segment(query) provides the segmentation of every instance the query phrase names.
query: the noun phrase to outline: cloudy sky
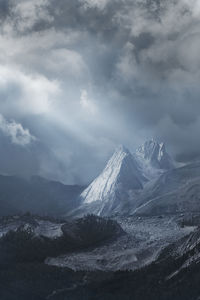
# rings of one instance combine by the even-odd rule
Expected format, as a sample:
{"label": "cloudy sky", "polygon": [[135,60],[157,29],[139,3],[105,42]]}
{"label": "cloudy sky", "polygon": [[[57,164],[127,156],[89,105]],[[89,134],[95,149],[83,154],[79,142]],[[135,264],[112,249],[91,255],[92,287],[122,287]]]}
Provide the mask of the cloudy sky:
{"label": "cloudy sky", "polygon": [[122,143],[133,150],[146,139],[153,137],[165,141],[170,152],[176,160],[184,162],[197,158],[200,153],[200,31],[200,0],[45,0],[0,0],[0,173],[26,175],[37,174],[67,183],[87,183],[100,171],[117,144]]}

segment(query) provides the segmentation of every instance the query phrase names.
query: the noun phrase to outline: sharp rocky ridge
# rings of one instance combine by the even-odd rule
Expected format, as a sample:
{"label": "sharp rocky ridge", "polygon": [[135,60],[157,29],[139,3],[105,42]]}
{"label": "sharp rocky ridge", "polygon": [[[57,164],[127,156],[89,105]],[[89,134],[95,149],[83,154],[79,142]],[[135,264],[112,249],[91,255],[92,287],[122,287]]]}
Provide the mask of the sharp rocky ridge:
{"label": "sharp rocky ridge", "polygon": [[88,204],[98,202],[100,206],[98,213],[100,214],[104,211],[116,210],[118,206],[129,198],[130,191],[135,190],[139,190],[143,188],[143,186],[147,179],[143,176],[138,165],[137,161],[127,148],[122,145],[118,147],[102,172],[88,187],[81,195],[83,205],[84,204]]}
{"label": "sharp rocky ridge", "polygon": [[138,159],[144,161],[148,162],[151,166],[157,169],[169,170],[170,169],[174,168],[174,164],[172,159],[168,153],[167,154],[166,148],[164,143],[159,143],[153,139],[152,139],[148,141],[147,141],[141,146],[137,149],[135,154]]}

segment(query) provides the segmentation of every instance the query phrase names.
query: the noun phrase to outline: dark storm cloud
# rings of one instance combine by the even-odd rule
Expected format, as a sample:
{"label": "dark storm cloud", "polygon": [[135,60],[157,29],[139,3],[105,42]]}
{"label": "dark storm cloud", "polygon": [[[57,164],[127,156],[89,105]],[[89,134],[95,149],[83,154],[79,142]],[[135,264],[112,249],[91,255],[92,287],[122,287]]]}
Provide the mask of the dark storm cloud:
{"label": "dark storm cloud", "polygon": [[[12,148],[25,173],[28,157],[34,166],[29,167],[30,173],[35,173],[70,183],[78,182],[84,183],[91,180],[101,169],[117,143],[125,143],[132,150],[147,138],[153,137],[166,141],[171,152],[178,160],[188,161],[200,156],[200,143],[197,137],[200,127],[199,113],[200,47],[200,6],[197,0],[164,1],[154,0],[121,1],[117,0],[19,0],[0,1],[0,17],[3,21],[0,38],[0,112],[9,125],[12,120],[36,139],[22,147],[11,142],[12,136],[2,131],[7,149]],[[17,163],[13,165],[12,172],[8,161],[9,172],[20,173]],[[6,172],[6,155],[4,155],[4,167],[1,172]],[[23,153],[29,153],[24,156],[24,164],[22,161]]]}
{"label": "dark storm cloud", "polygon": [[1,21],[4,20],[10,15],[12,4],[10,0],[0,0],[0,19]]}

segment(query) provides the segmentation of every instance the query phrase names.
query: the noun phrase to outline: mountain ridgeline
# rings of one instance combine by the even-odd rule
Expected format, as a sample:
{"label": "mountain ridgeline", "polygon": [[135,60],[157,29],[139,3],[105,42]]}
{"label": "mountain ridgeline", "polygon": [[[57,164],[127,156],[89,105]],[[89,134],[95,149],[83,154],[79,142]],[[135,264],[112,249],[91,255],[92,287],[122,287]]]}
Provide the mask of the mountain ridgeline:
{"label": "mountain ridgeline", "polygon": [[6,176],[0,175],[0,215],[7,215],[24,213],[28,211],[32,213],[43,215],[48,215],[59,216],[63,214],[63,211],[68,211],[74,208],[79,204],[78,199],[78,195],[83,191],[84,187],[76,185],[65,185],[59,182],[53,181],[48,180],[38,176],[34,176],[27,180],[16,176]]}
{"label": "mountain ridgeline", "polygon": [[134,154],[130,154],[129,150],[122,146],[118,147],[102,172],[80,195],[80,201],[81,205],[76,209],[71,212],[71,216],[80,216],[89,213],[93,213],[102,216],[133,215],[137,214],[142,215],[176,214],[177,213],[200,211],[200,163],[189,164],[182,167],[176,167],[172,159],[166,150],[164,143],[159,143],[153,140],[144,143],[144,145],[138,148]]}
{"label": "mountain ridgeline", "polygon": [[59,216],[81,217],[87,214],[94,214],[100,216],[156,215],[195,212],[200,212],[200,162],[195,162],[181,167],[177,167],[168,153],[164,143],[158,143],[154,139],[146,142],[133,153],[123,146],[119,146],[109,160],[102,172],[92,182],[88,187],[73,185],[65,185],[61,183],[34,176],[27,180],[14,176],[6,176],[0,175],[0,215],[17,214],[29,211],[36,214]]}

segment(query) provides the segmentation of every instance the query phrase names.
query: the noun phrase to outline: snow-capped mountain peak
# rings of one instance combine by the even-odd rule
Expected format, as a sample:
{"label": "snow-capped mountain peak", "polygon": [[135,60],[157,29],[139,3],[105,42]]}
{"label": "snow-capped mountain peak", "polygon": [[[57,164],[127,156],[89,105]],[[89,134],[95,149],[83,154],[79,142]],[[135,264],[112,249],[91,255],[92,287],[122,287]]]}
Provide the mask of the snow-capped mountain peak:
{"label": "snow-capped mountain peak", "polygon": [[144,160],[150,164],[153,167],[157,169],[161,169],[165,170],[172,169],[174,166],[171,158],[169,154],[167,153],[166,148],[164,143],[159,143],[153,139],[147,141],[141,146],[136,150],[136,157],[138,157],[140,161]]}
{"label": "snow-capped mountain peak", "polygon": [[137,162],[127,148],[122,145],[120,145],[116,150],[108,162],[106,166],[102,172],[88,187],[81,195],[83,205],[84,204],[90,204],[95,202],[99,204],[98,209],[98,215],[106,206],[106,210],[113,210],[119,205],[128,200],[129,196],[129,192],[133,190],[138,190],[143,188],[143,184],[142,184],[145,179],[140,172]]}

